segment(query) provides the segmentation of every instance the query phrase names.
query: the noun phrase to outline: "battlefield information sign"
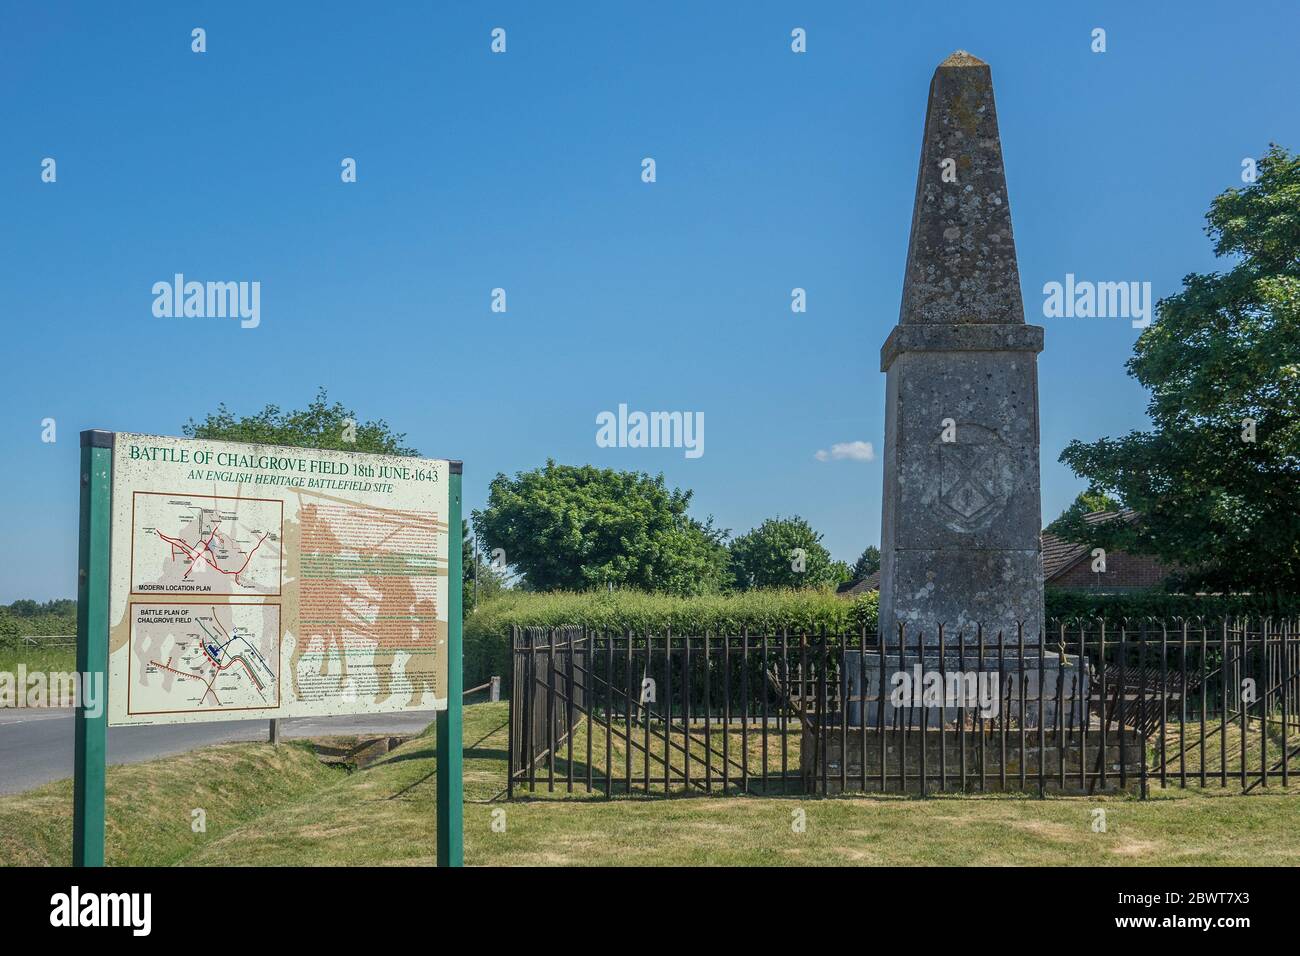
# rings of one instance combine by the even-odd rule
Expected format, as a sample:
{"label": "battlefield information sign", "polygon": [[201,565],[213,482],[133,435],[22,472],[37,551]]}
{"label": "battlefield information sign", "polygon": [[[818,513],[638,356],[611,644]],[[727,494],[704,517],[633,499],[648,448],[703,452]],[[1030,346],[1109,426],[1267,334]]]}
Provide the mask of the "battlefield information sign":
{"label": "battlefield information sign", "polygon": [[110,577],[109,722],[118,725],[370,713],[447,707],[448,547],[461,545],[449,532],[449,462],[323,450],[180,439],[121,433],[114,438]]}

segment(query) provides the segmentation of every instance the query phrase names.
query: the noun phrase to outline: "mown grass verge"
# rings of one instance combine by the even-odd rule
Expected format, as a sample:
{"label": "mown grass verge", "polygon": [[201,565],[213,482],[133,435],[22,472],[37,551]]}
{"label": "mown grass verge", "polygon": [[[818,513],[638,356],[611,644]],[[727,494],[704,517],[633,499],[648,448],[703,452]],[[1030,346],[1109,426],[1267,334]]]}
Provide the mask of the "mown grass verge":
{"label": "mown grass verge", "polygon": [[[1197,865],[1292,865],[1300,855],[1300,828],[1293,826],[1300,794],[1272,792],[1247,796],[1212,788],[1206,792],[1155,789],[1146,803],[1128,796],[1089,797],[951,796],[923,800],[898,796],[647,798],[558,792],[509,802],[498,799],[505,786],[507,704],[471,705],[465,712],[465,844],[469,865]],[[318,766],[304,747],[236,744],[114,771],[110,777],[110,862],[118,863],[166,862],[197,865],[430,865],[435,861],[436,781],[435,739],[432,730],[398,748],[368,769],[348,774]],[[70,793],[66,783],[0,801],[0,858],[13,862],[66,862]],[[189,833],[189,809],[208,805],[208,834]],[[15,844],[28,848],[26,860],[8,860]],[[1097,808],[1105,811],[1105,831],[1095,830]]]}
{"label": "mown grass verge", "polygon": [[[106,787],[106,862],[110,865],[166,865],[181,862],[195,850],[276,808],[308,796],[343,779],[347,771],[322,765],[307,743],[294,742],[277,747],[269,744],[229,744],[210,747],[158,760],[108,768]],[[22,793],[0,797],[0,865],[67,865],[71,863],[72,780],[63,780]],[[202,811],[206,832],[194,833],[195,809]]]}

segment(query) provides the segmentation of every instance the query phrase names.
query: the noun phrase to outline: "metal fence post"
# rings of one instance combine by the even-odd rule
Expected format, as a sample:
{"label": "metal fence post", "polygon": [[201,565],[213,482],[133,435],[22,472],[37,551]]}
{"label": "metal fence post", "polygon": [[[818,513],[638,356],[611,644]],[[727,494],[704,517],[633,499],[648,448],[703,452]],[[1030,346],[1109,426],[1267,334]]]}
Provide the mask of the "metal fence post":
{"label": "metal fence post", "polygon": [[[519,679],[519,647],[518,626],[510,625],[510,645],[511,649],[510,672],[512,676],[512,691],[508,706],[508,717],[509,737],[507,749],[507,800],[513,800],[516,769],[516,750],[519,740],[519,729],[516,722],[520,715],[516,705],[518,700],[521,683]],[[499,679],[494,679],[494,690],[499,696],[500,684]]]}

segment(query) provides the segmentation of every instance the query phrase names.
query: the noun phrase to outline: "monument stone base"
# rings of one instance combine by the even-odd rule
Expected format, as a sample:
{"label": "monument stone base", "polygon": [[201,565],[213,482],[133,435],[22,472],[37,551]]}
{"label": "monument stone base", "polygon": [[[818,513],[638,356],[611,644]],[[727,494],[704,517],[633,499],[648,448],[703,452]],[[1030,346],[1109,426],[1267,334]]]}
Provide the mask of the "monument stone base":
{"label": "monument stone base", "polygon": [[[961,709],[968,719],[976,712],[986,719],[1007,718],[1014,726],[1037,728],[1039,720],[1040,660],[1036,648],[1020,657],[1018,646],[1004,646],[1000,665],[997,647],[985,647],[982,665],[976,647],[946,647],[941,660],[938,648],[927,648],[923,656],[915,650],[900,652],[885,645],[883,668],[880,651],[868,651],[846,650],[844,655],[847,696],[846,713],[849,727],[879,727],[882,719],[887,730],[901,719],[903,725],[919,728],[924,710],[926,726],[937,728],[944,724],[954,728]],[[1086,665],[1081,666],[1079,656],[1046,651],[1041,657],[1042,721],[1050,732],[1060,723],[1065,731],[1078,730],[1088,719],[1089,678]],[[830,723],[838,722],[838,713],[827,716]],[[882,669],[885,692],[881,701]],[[938,702],[935,693],[942,694],[942,707]],[[866,684],[863,692],[864,664]]]}
{"label": "monument stone base", "polygon": [[[1060,794],[1111,793],[1121,791],[1121,760],[1125,770],[1127,790],[1139,788],[1143,739],[1136,731],[1126,731],[1122,746],[1118,730],[1108,733],[1104,755],[1107,778],[1104,784],[1095,775],[1099,773],[1100,735],[1090,729],[1085,752],[1078,733],[1063,736],[1060,745],[1050,729],[1040,755],[1036,731],[1027,735],[1023,751],[1018,731],[1007,731],[1004,786],[1002,738],[998,731],[978,733],[967,730],[965,737],[965,784],[961,781],[963,738],[954,730],[931,729],[926,730],[925,765],[928,792],[940,790],[941,774],[946,773],[945,791],[1037,792],[1039,759],[1045,761],[1045,790]],[[847,728],[847,759],[844,755],[845,733],[838,727],[827,727],[821,752],[810,729],[803,730],[800,769],[807,791],[822,793],[822,764],[826,769],[826,793],[841,793],[841,761],[846,759],[847,791],[882,792],[880,774],[881,732],[874,729]],[[919,729],[908,734],[905,755],[900,734],[884,731],[886,773],[883,792],[919,792],[922,766],[922,745]],[[864,742],[866,759],[866,781],[862,780]],[[1080,778],[1081,762],[1088,778],[1085,784]],[[900,789],[900,766],[907,777]],[[1064,786],[1061,781],[1061,760],[1065,771]],[[1026,782],[1021,786],[1022,764]]]}

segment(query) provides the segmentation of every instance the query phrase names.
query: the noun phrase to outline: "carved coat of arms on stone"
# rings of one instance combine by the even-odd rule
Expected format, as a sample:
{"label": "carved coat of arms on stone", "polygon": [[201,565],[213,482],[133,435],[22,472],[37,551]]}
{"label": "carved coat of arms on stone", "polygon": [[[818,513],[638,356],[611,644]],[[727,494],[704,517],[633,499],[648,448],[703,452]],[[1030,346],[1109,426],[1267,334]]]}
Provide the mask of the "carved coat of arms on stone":
{"label": "carved coat of arms on stone", "polygon": [[956,441],[949,442],[939,441],[933,446],[938,465],[932,472],[938,480],[931,497],[940,519],[945,526],[958,533],[971,533],[986,527],[1003,509],[1014,491],[1016,483],[1015,459],[1006,444],[994,430],[968,423],[956,426]]}

